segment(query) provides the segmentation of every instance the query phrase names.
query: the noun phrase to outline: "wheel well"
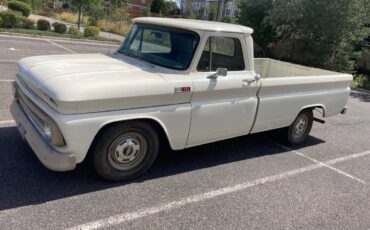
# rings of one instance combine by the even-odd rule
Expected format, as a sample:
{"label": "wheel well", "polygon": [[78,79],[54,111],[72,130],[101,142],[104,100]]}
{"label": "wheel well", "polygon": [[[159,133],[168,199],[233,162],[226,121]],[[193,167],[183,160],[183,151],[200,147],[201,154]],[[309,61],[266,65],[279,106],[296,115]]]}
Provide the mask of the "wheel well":
{"label": "wheel well", "polygon": [[90,146],[87,154],[86,157],[88,157],[92,155],[91,153],[94,148],[96,141],[104,132],[107,129],[118,124],[121,124],[134,121],[138,121],[146,123],[153,127],[158,135],[158,138],[160,142],[160,149],[171,149],[171,147],[167,136],[162,126],[156,121],[152,119],[131,119],[133,120],[128,120],[112,122],[105,125],[101,128],[95,136]]}
{"label": "wheel well", "polygon": [[[319,105],[314,105],[316,106],[309,106],[302,109],[301,111],[306,110],[312,110],[314,113],[316,110],[318,115],[319,113],[321,117],[325,117],[325,108],[323,106]],[[314,114],[315,116],[315,113]]]}

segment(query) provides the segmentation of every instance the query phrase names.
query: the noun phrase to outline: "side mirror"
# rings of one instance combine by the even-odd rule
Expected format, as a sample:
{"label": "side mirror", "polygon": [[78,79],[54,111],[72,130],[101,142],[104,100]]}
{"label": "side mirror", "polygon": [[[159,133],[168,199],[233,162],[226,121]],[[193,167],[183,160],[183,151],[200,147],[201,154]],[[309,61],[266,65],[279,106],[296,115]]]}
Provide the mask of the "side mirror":
{"label": "side mirror", "polygon": [[225,68],[217,68],[216,71],[217,72],[207,77],[207,78],[211,79],[214,79],[220,76],[227,76],[227,69]]}

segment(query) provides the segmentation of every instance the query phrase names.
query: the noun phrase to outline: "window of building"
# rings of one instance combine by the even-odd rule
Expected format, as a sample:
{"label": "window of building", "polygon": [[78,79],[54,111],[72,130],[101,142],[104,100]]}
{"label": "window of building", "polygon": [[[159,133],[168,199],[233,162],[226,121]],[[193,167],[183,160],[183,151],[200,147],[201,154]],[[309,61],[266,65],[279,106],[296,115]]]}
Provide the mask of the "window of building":
{"label": "window of building", "polygon": [[227,2],[225,15],[227,16],[231,16],[233,12],[232,13],[233,9],[233,5],[234,7],[233,2]]}
{"label": "window of building", "polygon": [[193,2],[195,3],[192,3],[192,8],[195,10],[199,10],[201,7],[201,3],[197,2]]}

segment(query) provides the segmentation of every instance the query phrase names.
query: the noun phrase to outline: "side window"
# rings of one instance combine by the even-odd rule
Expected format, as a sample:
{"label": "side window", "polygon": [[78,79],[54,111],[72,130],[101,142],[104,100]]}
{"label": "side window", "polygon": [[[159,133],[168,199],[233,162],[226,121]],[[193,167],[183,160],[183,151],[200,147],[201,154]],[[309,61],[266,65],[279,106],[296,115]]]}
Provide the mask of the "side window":
{"label": "side window", "polygon": [[237,71],[244,70],[245,68],[243,55],[240,40],[236,38],[224,37],[210,37],[207,41],[203,51],[197,67],[197,71],[203,72],[214,71],[218,68],[225,68],[229,71]]}

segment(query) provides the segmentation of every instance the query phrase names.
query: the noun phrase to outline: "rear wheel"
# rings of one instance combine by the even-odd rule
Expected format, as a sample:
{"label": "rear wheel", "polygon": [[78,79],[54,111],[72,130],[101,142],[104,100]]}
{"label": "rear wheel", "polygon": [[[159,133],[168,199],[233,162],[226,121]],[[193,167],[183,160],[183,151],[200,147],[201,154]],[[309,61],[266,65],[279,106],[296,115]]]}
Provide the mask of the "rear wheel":
{"label": "rear wheel", "polygon": [[303,144],[307,139],[311,130],[313,123],[313,114],[312,110],[302,110],[292,124],[288,127],[285,130],[286,139],[288,143],[289,144],[293,146]]}
{"label": "rear wheel", "polygon": [[100,176],[107,180],[114,181],[121,181],[135,178],[143,174],[154,162],[158,154],[159,142],[157,134],[153,128],[153,127],[143,122],[138,122],[134,121],[115,125],[105,130],[97,140],[93,153],[93,164],[95,169]]}

